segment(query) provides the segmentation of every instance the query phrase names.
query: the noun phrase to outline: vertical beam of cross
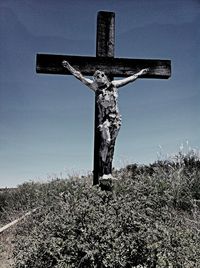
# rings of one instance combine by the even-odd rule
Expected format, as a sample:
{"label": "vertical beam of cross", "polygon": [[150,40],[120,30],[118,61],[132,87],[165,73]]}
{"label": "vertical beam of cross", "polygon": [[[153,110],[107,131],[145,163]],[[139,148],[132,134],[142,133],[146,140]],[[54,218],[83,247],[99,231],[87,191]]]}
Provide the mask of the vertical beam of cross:
{"label": "vertical beam of cross", "polygon": [[[97,21],[97,25],[96,48],[96,56],[97,58],[102,57],[102,58],[107,57],[113,58],[114,57],[115,35],[115,13],[111,12],[106,12],[100,11],[99,13],[98,11]],[[95,94],[95,108],[94,141],[94,162],[93,179],[93,183],[94,185],[99,184],[99,177],[103,175],[102,172],[103,168],[102,167],[103,163],[101,158],[100,157],[100,148],[101,134],[99,128],[98,129],[99,123],[99,113],[97,105],[97,94]],[[112,173],[112,167],[110,164],[109,170],[110,168],[110,173]],[[111,75],[109,78],[112,79]]]}

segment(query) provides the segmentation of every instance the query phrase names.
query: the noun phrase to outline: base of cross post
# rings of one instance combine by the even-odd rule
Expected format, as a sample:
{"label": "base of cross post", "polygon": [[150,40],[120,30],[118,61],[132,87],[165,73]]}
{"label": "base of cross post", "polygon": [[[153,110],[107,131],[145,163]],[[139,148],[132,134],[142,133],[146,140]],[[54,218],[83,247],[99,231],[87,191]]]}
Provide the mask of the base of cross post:
{"label": "base of cross post", "polygon": [[103,176],[99,178],[99,185],[101,189],[101,190],[110,191],[114,192],[116,187],[116,183],[118,180],[111,175],[113,174],[109,174],[107,175],[103,175]]}

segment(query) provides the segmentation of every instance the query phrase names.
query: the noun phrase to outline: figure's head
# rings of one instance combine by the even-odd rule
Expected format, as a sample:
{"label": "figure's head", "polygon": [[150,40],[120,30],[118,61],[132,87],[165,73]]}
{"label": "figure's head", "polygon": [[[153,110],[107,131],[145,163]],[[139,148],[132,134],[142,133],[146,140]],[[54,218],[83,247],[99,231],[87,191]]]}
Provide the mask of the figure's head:
{"label": "figure's head", "polygon": [[105,85],[109,83],[108,76],[107,78],[106,74],[102,71],[97,70],[96,72],[95,70],[94,76],[93,74],[94,80],[97,84],[98,85]]}

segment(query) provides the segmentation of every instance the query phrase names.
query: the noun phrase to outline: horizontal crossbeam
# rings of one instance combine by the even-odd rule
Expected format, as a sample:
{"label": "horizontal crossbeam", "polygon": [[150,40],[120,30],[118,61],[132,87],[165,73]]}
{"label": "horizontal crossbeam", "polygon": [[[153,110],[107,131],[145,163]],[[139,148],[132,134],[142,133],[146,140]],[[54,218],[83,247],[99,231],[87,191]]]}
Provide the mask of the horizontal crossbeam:
{"label": "horizontal crossbeam", "polygon": [[135,59],[123,58],[101,57],[77,56],[62,55],[44,54],[37,54],[36,65],[36,69],[37,73],[54,74],[60,74],[62,75],[71,74],[67,69],[62,66],[62,61],[67,60],[74,68],[78,70],[84,75],[89,76],[93,75],[96,70],[103,70],[107,75],[111,75],[115,77],[126,77],[141,70],[145,68],[149,68],[149,72],[141,77],[144,78],[153,78],[166,79],[171,76],[171,60],[149,59]]}

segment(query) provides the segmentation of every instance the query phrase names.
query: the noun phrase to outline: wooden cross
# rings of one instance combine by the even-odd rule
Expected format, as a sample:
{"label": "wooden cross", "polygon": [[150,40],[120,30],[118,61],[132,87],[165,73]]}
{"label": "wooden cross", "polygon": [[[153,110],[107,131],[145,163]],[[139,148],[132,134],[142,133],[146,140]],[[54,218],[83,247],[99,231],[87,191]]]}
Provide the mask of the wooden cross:
{"label": "wooden cross", "polygon": [[[136,59],[114,58],[115,34],[115,13],[111,12],[99,11],[97,18],[97,22],[96,57],[81,56],[59,55],[37,54],[37,63],[36,69],[37,73],[54,74],[71,74],[62,64],[63,60],[67,60],[75,69],[80,71],[84,75],[92,76],[96,70],[102,70],[112,79],[115,77],[126,77],[131,74],[136,73],[145,68],[149,68],[149,72],[141,77],[144,78],[155,78],[166,79],[170,77],[171,73],[171,60],[147,59]],[[93,184],[99,184],[99,179],[102,175],[102,166],[103,164],[100,158],[101,133],[98,129],[99,124],[98,120],[97,95],[96,93],[95,102],[95,120],[94,143],[94,157]],[[112,161],[109,165],[110,174],[112,172]]]}

